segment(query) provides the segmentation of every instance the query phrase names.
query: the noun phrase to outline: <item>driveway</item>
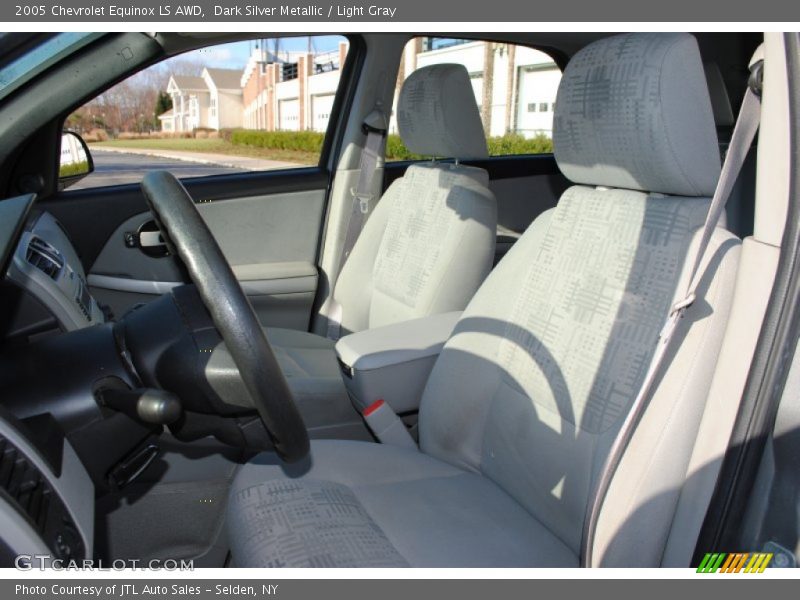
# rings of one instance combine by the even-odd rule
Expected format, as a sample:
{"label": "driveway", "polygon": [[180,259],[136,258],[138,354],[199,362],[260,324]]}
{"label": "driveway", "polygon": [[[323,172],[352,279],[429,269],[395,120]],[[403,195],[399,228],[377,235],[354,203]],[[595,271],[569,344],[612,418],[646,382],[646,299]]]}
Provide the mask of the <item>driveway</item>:
{"label": "driveway", "polygon": [[234,157],[222,155],[185,152],[155,151],[136,149],[113,149],[92,147],[91,151],[95,166],[93,173],[68,189],[72,190],[132,183],[138,183],[148,171],[161,169],[168,170],[179,178],[199,177],[248,171],[273,169],[297,166],[293,163]]}

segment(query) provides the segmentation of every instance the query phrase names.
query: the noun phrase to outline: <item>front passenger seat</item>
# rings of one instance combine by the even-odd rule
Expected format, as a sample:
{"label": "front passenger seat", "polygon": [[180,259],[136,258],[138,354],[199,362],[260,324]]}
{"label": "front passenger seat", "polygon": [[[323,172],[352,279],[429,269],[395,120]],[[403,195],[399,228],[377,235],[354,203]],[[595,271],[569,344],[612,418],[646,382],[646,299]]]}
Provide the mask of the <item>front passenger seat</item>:
{"label": "front passenger seat", "polygon": [[[460,64],[439,64],[418,69],[405,80],[398,102],[397,121],[402,141],[411,152],[425,156],[455,158],[455,164],[434,161],[411,165],[403,177],[393,182],[378,203],[360,235],[336,282],[333,297],[340,307],[340,327],[341,335],[435,314],[463,310],[491,269],[495,250],[497,215],[496,201],[488,186],[488,175],[485,170],[458,164],[458,159],[480,159],[488,156],[484,131],[467,70]],[[266,334],[293,392],[299,408],[310,428],[344,418],[352,412],[334,352],[335,340],[298,330],[267,329]]]}

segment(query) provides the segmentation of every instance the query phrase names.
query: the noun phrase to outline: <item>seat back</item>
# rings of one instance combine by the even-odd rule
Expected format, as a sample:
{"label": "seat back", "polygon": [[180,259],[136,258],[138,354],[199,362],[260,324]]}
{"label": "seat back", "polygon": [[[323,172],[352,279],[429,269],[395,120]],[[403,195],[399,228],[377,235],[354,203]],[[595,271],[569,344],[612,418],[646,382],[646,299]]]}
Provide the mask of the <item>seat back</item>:
{"label": "seat back", "polygon": [[[420,446],[427,453],[490,477],[578,554],[587,506],[608,451],[647,371],[660,330],[688,267],[686,257],[703,222],[721,168],[711,107],[696,40],[688,34],[632,34],[602,39],[577,53],[564,72],[556,102],[554,141],[556,158],[563,173],[576,184],[564,193],[557,207],[539,216],[494,270],[472,300],[438,360],[423,396],[420,418]],[[594,554],[601,564],[657,565],[680,490],[728,312],[740,242],[721,228],[713,237],[700,299],[685,315],[672,356],[603,506]]]}
{"label": "seat back", "polygon": [[[494,257],[497,219],[495,198],[488,188],[488,175],[485,170],[456,164],[432,162],[410,166],[404,176],[393,183],[383,196],[367,222],[339,276],[333,297],[342,308],[341,327],[345,332],[353,332],[438,313],[463,309],[489,272]],[[398,103],[398,124],[401,136],[409,150],[417,154],[460,159],[487,157],[486,141],[467,70],[461,65],[441,64],[416,70],[404,83]]]}

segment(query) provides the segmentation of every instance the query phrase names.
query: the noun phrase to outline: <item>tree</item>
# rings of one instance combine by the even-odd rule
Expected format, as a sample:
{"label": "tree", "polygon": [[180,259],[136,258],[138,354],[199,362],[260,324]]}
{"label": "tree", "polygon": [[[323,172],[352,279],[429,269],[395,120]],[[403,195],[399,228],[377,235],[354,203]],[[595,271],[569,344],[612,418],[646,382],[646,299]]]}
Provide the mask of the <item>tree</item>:
{"label": "tree", "polygon": [[173,104],[171,96],[164,91],[159,91],[156,100],[154,114],[154,123],[158,123],[158,116],[164,113],[173,108]]}

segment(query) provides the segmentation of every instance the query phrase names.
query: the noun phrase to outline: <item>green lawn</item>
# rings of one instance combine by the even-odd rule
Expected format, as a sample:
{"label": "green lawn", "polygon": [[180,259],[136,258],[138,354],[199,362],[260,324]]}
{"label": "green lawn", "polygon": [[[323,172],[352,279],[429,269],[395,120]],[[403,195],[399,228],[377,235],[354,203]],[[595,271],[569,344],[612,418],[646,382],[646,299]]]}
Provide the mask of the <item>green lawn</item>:
{"label": "green lawn", "polygon": [[110,141],[92,143],[89,147],[107,147],[190,152],[219,154],[291,162],[308,165],[317,164],[319,156],[315,153],[293,150],[269,149],[237,145],[221,139],[198,139],[167,138],[157,139],[110,140]]}

